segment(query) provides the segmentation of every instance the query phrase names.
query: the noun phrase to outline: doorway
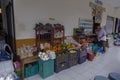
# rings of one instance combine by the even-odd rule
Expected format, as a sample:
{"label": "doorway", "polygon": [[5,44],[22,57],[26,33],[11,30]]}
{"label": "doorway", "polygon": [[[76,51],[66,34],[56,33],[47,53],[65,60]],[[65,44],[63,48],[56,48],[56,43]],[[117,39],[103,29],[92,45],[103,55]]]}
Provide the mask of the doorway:
{"label": "doorway", "polygon": [[15,32],[14,21],[14,17],[13,4],[13,0],[0,0],[1,7],[2,11],[2,28],[1,26],[2,32],[3,30],[5,34],[6,32],[6,35],[5,40],[7,44],[9,44],[15,54],[16,45],[15,47]]}
{"label": "doorway", "polygon": [[108,16],[107,15],[106,25],[105,30],[106,28],[106,33],[108,34],[112,34],[110,33],[114,32],[114,17]]}

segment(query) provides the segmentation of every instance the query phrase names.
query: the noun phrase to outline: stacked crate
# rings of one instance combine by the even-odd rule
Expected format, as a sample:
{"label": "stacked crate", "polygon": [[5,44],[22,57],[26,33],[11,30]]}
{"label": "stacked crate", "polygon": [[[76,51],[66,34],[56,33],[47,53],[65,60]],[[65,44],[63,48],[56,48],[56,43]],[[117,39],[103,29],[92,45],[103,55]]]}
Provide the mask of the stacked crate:
{"label": "stacked crate", "polygon": [[24,74],[26,78],[29,77],[33,76],[37,74],[38,74],[38,70],[39,70],[38,66],[38,62],[34,62],[36,63],[33,63],[26,65],[25,70],[24,68],[25,73]]}
{"label": "stacked crate", "polygon": [[15,72],[20,79],[21,77],[22,72],[20,71],[22,71],[21,68],[21,63],[18,61],[16,61],[14,62]]}
{"label": "stacked crate", "polygon": [[78,63],[80,64],[86,61],[87,57],[87,51],[86,47],[82,46],[78,51]]}
{"label": "stacked crate", "polygon": [[63,70],[68,68],[68,53],[65,51],[57,51],[56,53],[55,66],[55,72],[57,73]]}
{"label": "stacked crate", "polygon": [[78,51],[74,49],[70,50],[68,52],[69,55],[68,58],[68,66],[70,67],[76,65],[78,62]]}

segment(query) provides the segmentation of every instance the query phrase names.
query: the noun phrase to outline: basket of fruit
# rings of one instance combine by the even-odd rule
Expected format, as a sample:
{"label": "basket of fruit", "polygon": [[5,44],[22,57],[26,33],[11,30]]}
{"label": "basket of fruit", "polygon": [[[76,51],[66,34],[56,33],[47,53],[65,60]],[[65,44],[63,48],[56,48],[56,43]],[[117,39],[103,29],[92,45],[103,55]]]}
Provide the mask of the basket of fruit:
{"label": "basket of fruit", "polygon": [[57,51],[56,53],[55,66],[55,72],[57,73],[63,70],[68,68],[68,54],[65,50],[63,51]]}
{"label": "basket of fruit", "polygon": [[72,50],[68,50],[69,57],[68,58],[68,63],[69,67],[76,65],[78,62],[78,51],[74,49],[70,49]]}
{"label": "basket of fruit", "polygon": [[64,50],[62,51],[58,51],[56,52],[56,56],[55,63],[58,64],[62,62],[68,62],[68,53]]}

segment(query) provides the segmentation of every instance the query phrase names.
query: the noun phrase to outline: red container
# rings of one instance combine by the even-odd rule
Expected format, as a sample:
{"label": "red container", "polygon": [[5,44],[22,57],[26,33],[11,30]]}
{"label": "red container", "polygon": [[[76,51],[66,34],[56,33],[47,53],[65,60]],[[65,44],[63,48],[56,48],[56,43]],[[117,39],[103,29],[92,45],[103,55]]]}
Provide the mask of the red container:
{"label": "red container", "polygon": [[93,61],[95,55],[93,54],[95,53],[90,52],[92,53],[88,53],[88,59],[89,61]]}

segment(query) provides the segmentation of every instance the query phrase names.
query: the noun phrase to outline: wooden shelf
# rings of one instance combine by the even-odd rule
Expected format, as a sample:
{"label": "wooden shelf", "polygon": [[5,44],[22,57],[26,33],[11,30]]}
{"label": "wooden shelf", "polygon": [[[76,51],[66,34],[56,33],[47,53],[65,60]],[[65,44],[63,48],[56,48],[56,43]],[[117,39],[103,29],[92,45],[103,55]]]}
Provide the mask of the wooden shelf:
{"label": "wooden shelf", "polygon": [[33,56],[31,57],[25,58],[21,60],[22,66],[22,80],[24,80],[24,70],[25,64],[27,64],[38,61],[39,57],[38,59],[38,56]]}

